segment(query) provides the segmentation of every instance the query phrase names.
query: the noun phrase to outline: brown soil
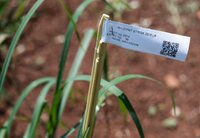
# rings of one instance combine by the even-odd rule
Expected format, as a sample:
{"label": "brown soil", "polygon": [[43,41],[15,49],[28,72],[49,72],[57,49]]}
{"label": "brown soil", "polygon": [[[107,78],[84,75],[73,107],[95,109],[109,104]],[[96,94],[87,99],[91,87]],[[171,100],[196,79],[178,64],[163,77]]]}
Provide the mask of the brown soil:
{"label": "brown soil", "polygon": [[[186,62],[180,62],[152,55],[129,51],[118,47],[109,45],[107,48],[109,55],[109,73],[111,77],[113,76],[129,74],[142,74],[156,79],[164,83],[168,82],[167,76],[172,76],[178,83],[173,90],[176,100],[177,105],[181,110],[181,115],[177,118],[178,124],[176,128],[172,129],[165,128],[162,124],[163,120],[171,116],[170,111],[172,108],[171,100],[165,87],[154,82],[145,80],[130,80],[118,85],[126,94],[134,107],[142,123],[146,138],[200,138],[200,93],[199,88],[200,80],[198,75],[200,75],[200,60],[199,47],[200,18],[195,14],[188,14],[183,14],[183,18],[188,20],[185,26],[185,31],[184,35],[191,36],[191,42],[188,56]],[[54,38],[60,34],[64,34],[68,24],[67,18],[63,10],[59,4],[52,0],[48,0],[42,5],[38,11],[39,15],[28,24],[21,40],[19,43],[25,45],[25,52],[19,54],[15,54],[7,76],[6,85],[7,90],[10,96],[8,100],[14,102],[8,102],[1,107],[0,120],[1,125],[5,121],[11,109],[9,104],[14,104],[20,93],[29,83],[38,78],[46,76],[56,76],[58,69],[59,59],[62,48],[62,45],[55,42]],[[94,138],[128,138],[139,137],[135,126],[130,117],[125,118],[120,111],[116,97],[111,97],[107,100],[107,104],[98,115],[94,134]],[[157,0],[149,1],[141,0],[141,8],[131,11],[127,11],[122,14],[121,22],[130,23],[137,23],[144,18],[153,19],[150,28],[168,31],[166,32],[177,33],[176,28],[168,22],[170,14],[166,9],[163,0],[158,5]],[[68,101],[66,109],[63,115],[63,122],[69,127],[73,125],[81,116],[84,110],[88,86],[88,83],[78,82],[73,89],[75,98]],[[90,5],[81,16],[78,23],[78,29],[82,37],[87,28],[91,27],[96,29],[99,20],[105,8],[100,0]],[[30,116],[40,89],[35,90],[37,91],[32,92],[25,102],[20,111],[18,116]],[[80,74],[90,74],[94,48],[95,41],[93,40],[88,51],[81,68]],[[12,137],[21,137],[27,125],[27,121],[23,121],[18,117],[13,126]],[[65,73],[66,76],[78,47],[78,42],[74,33],[71,43],[70,52],[68,58]],[[155,116],[150,116],[147,109],[152,105],[162,107]],[[81,2],[79,0],[67,1],[70,8],[74,11]],[[67,130],[65,127],[59,126],[57,133],[57,138]],[[44,63],[40,65],[35,64],[38,57],[44,58]],[[42,125],[38,137],[44,137],[44,128]],[[48,95],[48,99],[51,101],[54,90]]]}

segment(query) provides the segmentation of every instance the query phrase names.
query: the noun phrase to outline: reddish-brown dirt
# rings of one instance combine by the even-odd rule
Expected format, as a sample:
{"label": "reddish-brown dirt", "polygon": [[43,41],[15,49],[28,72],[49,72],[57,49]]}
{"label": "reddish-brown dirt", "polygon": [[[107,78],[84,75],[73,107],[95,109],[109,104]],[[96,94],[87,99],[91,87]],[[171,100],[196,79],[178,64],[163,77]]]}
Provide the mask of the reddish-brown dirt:
{"label": "reddish-brown dirt", "polygon": [[[128,74],[142,74],[156,79],[167,85],[169,81],[175,81],[178,83],[173,90],[176,99],[176,103],[181,111],[180,117],[177,117],[178,123],[177,127],[173,129],[167,129],[162,124],[163,120],[171,116],[170,111],[172,108],[171,100],[167,90],[164,86],[148,80],[130,80],[118,85],[126,94],[134,107],[141,121],[146,138],[200,138],[200,92],[199,88],[200,81],[199,77],[200,73],[200,52],[199,47],[200,41],[199,37],[200,33],[200,18],[196,14],[186,13],[181,16],[187,21],[184,35],[191,36],[191,42],[188,56],[186,62],[180,62],[152,55],[129,51],[115,46],[109,45],[107,47],[109,58],[109,73],[111,77]],[[31,82],[38,78],[46,76],[57,76],[59,60],[62,48],[62,44],[55,43],[54,37],[65,33],[68,24],[68,20],[64,11],[58,3],[52,0],[48,0],[42,5],[38,11],[38,16],[31,21],[26,28],[19,43],[25,45],[25,53],[17,54],[13,57],[12,64],[7,75],[6,86],[8,92],[10,96],[11,103],[14,104],[22,90]],[[94,134],[94,138],[134,138],[139,137],[135,126],[130,117],[125,118],[120,111],[116,97],[110,97],[106,102],[107,104],[98,115]],[[123,12],[121,19],[116,20],[126,23],[138,23],[144,18],[152,19],[152,23],[149,28],[167,31],[167,32],[176,33],[176,28],[167,21],[171,15],[165,8],[165,2],[156,0],[150,1],[142,0],[140,8],[130,11]],[[76,123],[83,113],[88,87],[88,83],[77,82],[73,90],[75,98],[68,101],[66,109],[63,115],[63,122],[69,127]],[[78,22],[78,30],[82,36],[86,29],[91,27],[96,29],[99,20],[104,10],[104,4],[99,0],[91,4],[82,14]],[[19,116],[28,115],[30,119],[39,90],[39,89],[30,94],[19,112]],[[90,74],[92,62],[95,40],[93,40],[85,57],[82,66],[80,70],[80,74]],[[22,117],[18,117],[13,126],[12,137],[22,137],[28,122]],[[69,54],[65,71],[66,76],[78,47],[78,41],[74,33],[71,43]],[[0,113],[0,123],[2,124],[10,113],[11,107],[7,105]],[[148,109],[152,105],[162,108],[153,116],[148,115]],[[81,2],[80,0],[67,1],[73,12]],[[60,125],[57,132],[57,137],[64,133],[67,129]],[[45,128],[41,125],[38,137],[44,137]],[[35,65],[38,57],[42,58],[45,62],[41,65]],[[52,98],[53,90],[48,96],[50,102]],[[180,0],[180,4],[184,2]],[[168,76],[172,76],[172,80]]]}

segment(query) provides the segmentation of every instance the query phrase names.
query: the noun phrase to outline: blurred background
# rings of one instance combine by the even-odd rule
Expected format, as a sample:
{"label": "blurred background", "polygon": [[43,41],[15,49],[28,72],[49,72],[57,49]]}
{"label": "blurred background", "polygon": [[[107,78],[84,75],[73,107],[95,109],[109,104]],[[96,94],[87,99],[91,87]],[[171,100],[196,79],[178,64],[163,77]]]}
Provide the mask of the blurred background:
{"label": "blurred background", "polygon": [[[146,80],[130,80],[118,85],[126,94],[133,105],[141,121],[146,138],[200,138],[200,77],[200,60],[199,47],[200,41],[199,37],[200,33],[200,0],[153,0],[149,1],[145,0],[96,0],[86,8],[82,14],[77,24],[77,29],[81,37],[87,28],[97,28],[100,18],[103,13],[109,14],[113,20],[129,24],[136,24],[148,28],[189,36],[191,37],[191,41],[188,56],[185,62],[180,62],[152,55],[130,51],[111,45],[107,46],[109,70],[109,78],[112,79],[118,76],[128,74],[142,74],[153,78],[162,82],[165,85],[160,85],[154,82]],[[2,125],[7,118],[13,105],[23,89],[31,82],[39,77],[48,76],[57,76],[59,60],[64,40],[66,28],[69,22],[61,3],[54,0],[47,0],[39,9],[36,14],[28,24],[16,48],[8,71],[4,88],[7,94],[1,96],[0,105],[0,124]],[[98,115],[94,134],[94,138],[128,138],[139,137],[137,130],[129,115],[121,110],[118,101],[115,97],[111,97],[106,101],[106,105]],[[59,136],[68,128],[77,122],[83,113],[85,104],[88,87],[88,83],[76,82],[73,89],[74,93],[70,97],[65,111],[63,117],[63,122],[56,135]],[[2,67],[3,62],[13,36],[21,20],[23,13],[16,14],[17,5],[17,1],[11,1],[5,13],[0,16],[0,67]],[[23,133],[33,109],[38,93],[37,89],[27,99],[21,109],[13,126],[12,137],[20,137]],[[82,65],[79,74],[90,74],[95,44],[95,38],[91,44]],[[66,76],[79,45],[76,34],[73,34],[65,72]],[[67,6],[73,13],[82,1],[78,0],[66,1]],[[173,112],[173,106],[170,94],[174,94],[176,101],[176,118]],[[23,12],[25,14],[35,1],[29,0]],[[45,127],[41,125],[41,132],[37,137],[43,137]],[[45,120],[47,115],[43,114],[41,119]],[[47,98],[52,99],[52,93],[50,93]]]}

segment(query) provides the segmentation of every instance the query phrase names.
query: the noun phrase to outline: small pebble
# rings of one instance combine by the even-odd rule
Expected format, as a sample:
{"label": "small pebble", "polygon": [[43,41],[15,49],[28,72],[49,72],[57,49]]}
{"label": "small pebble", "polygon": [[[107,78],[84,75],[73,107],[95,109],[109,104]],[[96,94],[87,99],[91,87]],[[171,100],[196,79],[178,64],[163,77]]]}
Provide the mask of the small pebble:
{"label": "small pebble", "polygon": [[141,18],[140,20],[140,24],[139,22],[140,26],[148,28],[149,27],[152,25],[152,20],[153,22],[152,18]]}
{"label": "small pebble", "polygon": [[64,43],[65,39],[65,35],[59,35],[55,37],[54,40],[56,44],[60,44]]}
{"label": "small pebble", "polygon": [[26,49],[24,44],[19,44],[16,48],[16,54],[19,55],[23,53],[23,51],[24,53]]}
{"label": "small pebble", "polygon": [[181,109],[180,108],[176,106],[174,110],[174,108],[171,109],[170,114],[175,117],[180,117],[181,113]]}
{"label": "small pebble", "polygon": [[162,122],[162,125],[166,128],[173,129],[177,127],[177,123],[178,123],[176,119],[171,117],[167,118]]}
{"label": "small pebble", "polygon": [[132,0],[129,4],[132,9],[135,10],[133,9],[138,9],[139,8],[141,4],[139,0]]}
{"label": "small pebble", "polygon": [[35,65],[37,68],[41,68],[46,61],[47,60],[43,57],[42,56],[38,56],[35,60]]}
{"label": "small pebble", "polygon": [[177,79],[174,75],[170,74],[169,74],[165,76],[164,79],[165,82],[167,86],[168,87],[172,89],[175,89],[179,87],[180,86],[180,82],[179,79]]}
{"label": "small pebble", "polygon": [[123,132],[121,131],[116,131],[115,134],[115,138],[123,138]]}
{"label": "small pebble", "polygon": [[150,106],[149,106],[148,110],[148,114],[151,116],[155,116],[157,113],[157,107],[153,105],[152,105]]}
{"label": "small pebble", "polygon": [[7,34],[0,34],[0,45],[6,38],[7,40],[8,36]]}

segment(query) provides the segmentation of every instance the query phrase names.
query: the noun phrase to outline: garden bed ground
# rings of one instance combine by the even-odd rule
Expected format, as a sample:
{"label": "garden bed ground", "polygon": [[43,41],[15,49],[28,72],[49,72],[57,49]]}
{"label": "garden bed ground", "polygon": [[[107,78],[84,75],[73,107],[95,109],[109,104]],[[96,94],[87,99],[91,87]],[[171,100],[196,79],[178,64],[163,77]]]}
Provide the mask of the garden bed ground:
{"label": "garden bed ground", "polygon": [[[191,42],[188,56],[186,62],[180,62],[151,55],[129,51],[115,46],[108,45],[107,48],[109,56],[109,73],[112,78],[116,76],[128,74],[141,74],[149,76],[161,81],[165,84],[169,80],[177,84],[173,90],[176,97],[176,102],[181,111],[181,115],[177,118],[178,124],[176,128],[170,129],[163,127],[162,123],[166,118],[171,117],[170,111],[172,108],[171,100],[165,87],[154,82],[146,80],[133,80],[127,81],[119,85],[119,86],[127,95],[137,112],[143,126],[145,134],[147,138],[200,138],[200,92],[199,88],[200,80],[200,60],[199,47],[200,41],[199,37],[200,33],[200,18],[195,14],[184,14],[182,18],[187,19],[184,35],[191,36]],[[62,48],[62,44],[58,43],[55,38],[60,35],[64,35],[68,22],[63,10],[54,0],[47,0],[38,11],[39,15],[29,23],[26,29],[17,49],[20,51],[20,45],[25,45],[25,52],[21,52],[15,53],[11,66],[7,75],[6,87],[10,96],[7,101],[14,103],[22,90],[32,81],[40,77],[47,76],[56,76],[58,69],[59,58]],[[120,111],[116,97],[110,97],[107,101],[107,105],[102,109],[98,116],[94,134],[94,138],[128,138],[139,137],[134,124],[129,116],[125,118]],[[154,29],[163,30],[173,33],[177,33],[175,27],[168,22],[170,14],[166,9],[163,2],[157,3],[157,0],[149,2],[142,0],[140,8],[132,11],[127,11],[122,14],[121,22],[128,23],[138,23],[145,19],[152,21],[150,28]],[[63,115],[63,122],[68,127],[73,126],[83,113],[88,87],[88,83],[77,82],[73,90],[75,99],[71,98],[68,102],[66,109]],[[96,28],[99,20],[103,12],[104,7],[102,2],[93,2],[82,15],[78,23],[78,29],[82,37],[86,29],[90,27]],[[30,115],[37,97],[39,89],[30,94],[21,109],[17,120],[13,126],[12,137],[21,137],[27,125],[27,121],[20,121],[26,119],[19,116]],[[95,42],[94,39],[88,51],[81,68],[80,74],[90,74]],[[78,42],[75,35],[73,35],[65,73],[66,75],[78,47]],[[0,120],[1,125],[5,121],[11,109],[11,106],[5,105],[5,107],[1,107]],[[153,105],[159,108],[157,113],[153,116],[149,116],[148,108]],[[79,4],[79,0],[75,0],[67,2],[74,11]],[[60,126],[57,133],[58,138],[67,128]],[[42,125],[38,137],[43,137],[44,128]],[[48,100],[52,99],[53,91],[48,96]],[[44,121],[46,116],[43,116]]]}

